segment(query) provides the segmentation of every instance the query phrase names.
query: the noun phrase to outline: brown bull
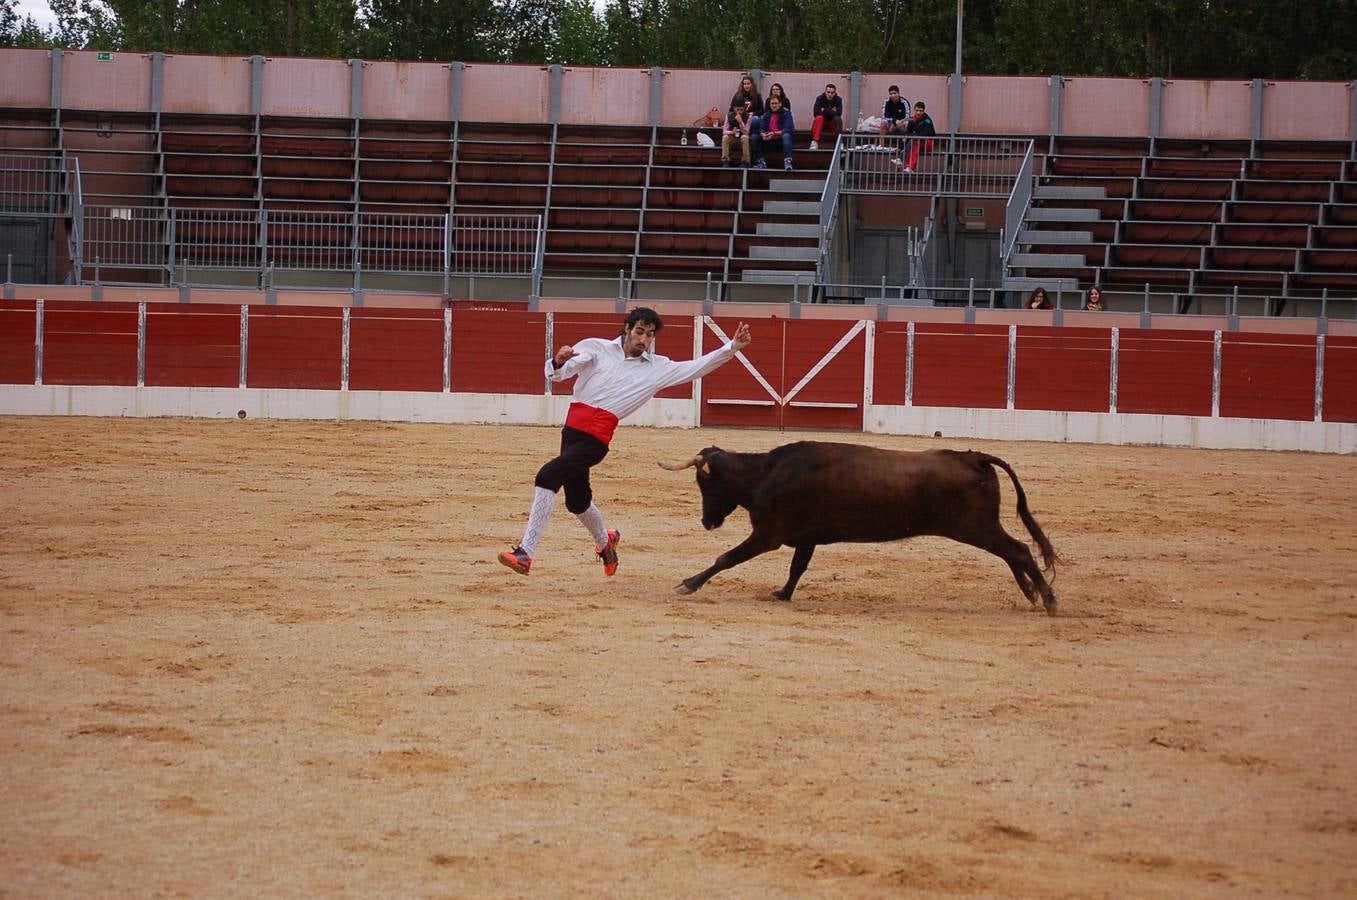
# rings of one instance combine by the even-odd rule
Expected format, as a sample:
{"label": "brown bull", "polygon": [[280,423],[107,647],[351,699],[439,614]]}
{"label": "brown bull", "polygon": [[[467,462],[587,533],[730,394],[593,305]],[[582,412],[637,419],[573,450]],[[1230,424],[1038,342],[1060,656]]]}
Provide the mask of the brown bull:
{"label": "brown bull", "polygon": [[712,566],[680,583],[676,589],[684,595],[697,591],[715,574],[785,545],[795,549],[787,583],[773,595],[780,600],[789,600],[817,545],[844,542],[885,542],[923,535],[938,535],[980,548],[1004,559],[1025,596],[1035,606],[1040,598],[1047,612],[1054,615],[1058,601],[1027,545],[1007,534],[1000,521],[1000,491],[995,466],[1007,472],[1016,490],[1018,513],[1036,543],[1047,571],[1051,571],[1057,558],[1051,544],[1029,510],[1024,490],[1012,468],[1000,458],[980,452],[944,450],[905,452],[826,442],[797,442],[763,453],[733,453],[711,446],[683,463],[659,465],[674,472],[695,465],[703,502],[702,523],[709,530],[718,528],[738,505],[748,511],[753,531],[747,539],[718,557]]}

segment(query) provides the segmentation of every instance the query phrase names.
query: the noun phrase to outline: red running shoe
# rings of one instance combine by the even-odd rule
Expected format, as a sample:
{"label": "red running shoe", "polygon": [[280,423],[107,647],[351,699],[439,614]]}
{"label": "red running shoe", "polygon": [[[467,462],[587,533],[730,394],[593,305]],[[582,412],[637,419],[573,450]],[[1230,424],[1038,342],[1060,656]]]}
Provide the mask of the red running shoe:
{"label": "red running shoe", "polygon": [[608,530],[608,543],[604,548],[595,550],[602,562],[605,576],[613,576],[618,569],[619,561],[616,549],[621,537],[620,530]]}
{"label": "red running shoe", "polygon": [[498,556],[499,562],[524,576],[528,575],[533,559],[519,546],[515,546],[512,550],[501,551]]}

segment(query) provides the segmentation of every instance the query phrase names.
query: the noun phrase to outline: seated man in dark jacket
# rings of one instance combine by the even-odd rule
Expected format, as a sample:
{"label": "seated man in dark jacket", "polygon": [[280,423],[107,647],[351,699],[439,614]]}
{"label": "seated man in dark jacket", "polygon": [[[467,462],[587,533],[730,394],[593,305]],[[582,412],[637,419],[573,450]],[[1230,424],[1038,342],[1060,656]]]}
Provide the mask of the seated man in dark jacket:
{"label": "seated man in dark jacket", "polygon": [[[906,141],[901,153],[906,157],[903,162],[904,172],[911,173],[917,165],[920,151],[932,151],[934,142],[930,138],[936,135],[935,127],[931,118],[926,112],[924,101],[917,101],[914,106],[914,114],[907,124],[906,131],[907,135],[915,136]],[[891,162],[896,165],[902,165],[902,158],[893,156]]]}
{"label": "seated man in dark jacket", "polygon": [[826,84],[824,92],[814,101],[810,149],[815,150],[819,149],[819,142],[823,136],[832,139],[842,132],[842,122],[843,102],[834,83]]}
{"label": "seated man in dark jacket", "polygon": [[793,167],[794,122],[791,111],[783,108],[780,99],[775,96],[770,98],[768,111],[753,120],[750,135],[752,156],[755,161],[755,167],[761,169],[767,168],[763,156],[766,148],[781,145],[784,156],[784,170],[790,171]]}

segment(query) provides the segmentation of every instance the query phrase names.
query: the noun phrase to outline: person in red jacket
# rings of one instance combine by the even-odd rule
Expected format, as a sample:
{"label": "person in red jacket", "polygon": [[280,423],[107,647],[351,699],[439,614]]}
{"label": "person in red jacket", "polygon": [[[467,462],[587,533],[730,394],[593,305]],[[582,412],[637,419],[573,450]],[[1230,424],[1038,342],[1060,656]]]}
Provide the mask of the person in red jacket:
{"label": "person in red jacket", "polygon": [[603,515],[593,502],[589,471],[604,459],[619,420],[636,411],[661,390],[697,379],[726,363],[752,341],[749,327],[742,321],[727,344],[697,359],[680,362],[652,353],[651,346],[663,323],[655,310],[639,306],[628,314],[620,335],[612,340],[593,338],[561,347],[545,364],[545,377],[554,382],[577,377],[562,433],[560,453],[537,472],[528,523],[521,541],[511,549],[499,553],[499,562],[521,575],[529,575],[534,552],[554,507],[557,493],[564,488],[567,509],[576,515],[595,540],[595,551],[602,562],[605,575],[612,576],[618,568],[617,548],[621,531],[606,528]]}

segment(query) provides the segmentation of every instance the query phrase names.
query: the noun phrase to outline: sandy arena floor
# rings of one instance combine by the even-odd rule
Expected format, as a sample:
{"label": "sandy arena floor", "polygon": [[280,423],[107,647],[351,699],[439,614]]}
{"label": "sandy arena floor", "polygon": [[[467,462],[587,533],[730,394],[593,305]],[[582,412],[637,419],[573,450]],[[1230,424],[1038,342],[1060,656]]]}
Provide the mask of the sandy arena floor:
{"label": "sandy arena floor", "polygon": [[[693,476],[654,466],[711,444],[751,451],[806,437],[764,431],[624,429],[594,479],[598,503],[624,535],[619,576],[604,579],[584,529],[559,505],[529,579],[508,572],[493,557],[521,534],[532,475],[556,448],[556,429],[383,424],[7,418],[0,420],[0,888],[2,896],[533,896],[567,894],[638,896],[956,895],[1046,897],[1357,896],[1357,458],[829,435],[893,448],[982,447],[1016,466],[1036,516],[1068,563],[1058,571],[1059,617],[1031,612],[1000,559],[943,540],[821,548],[790,605],[763,599],[785,579],[789,549],[720,575],[690,599],[671,589],[748,534],[742,511],[715,534],[702,531]],[[1007,529],[1025,539],[1008,482],[1001,478]]]}

